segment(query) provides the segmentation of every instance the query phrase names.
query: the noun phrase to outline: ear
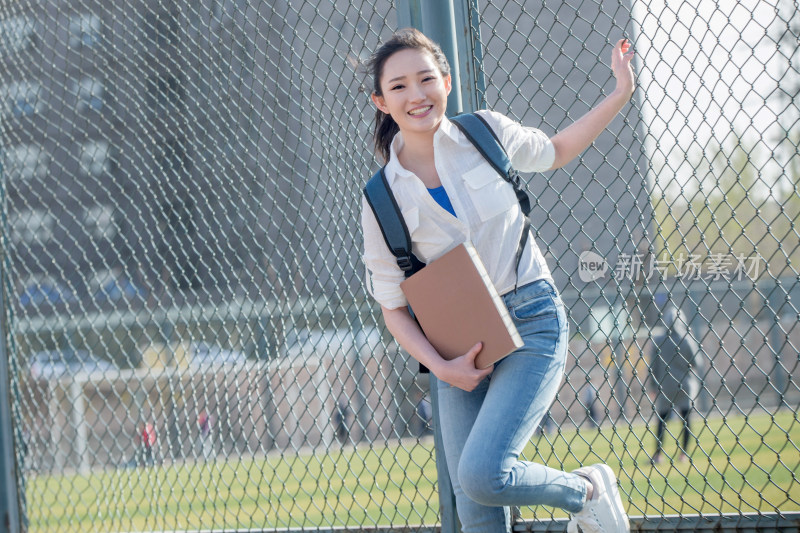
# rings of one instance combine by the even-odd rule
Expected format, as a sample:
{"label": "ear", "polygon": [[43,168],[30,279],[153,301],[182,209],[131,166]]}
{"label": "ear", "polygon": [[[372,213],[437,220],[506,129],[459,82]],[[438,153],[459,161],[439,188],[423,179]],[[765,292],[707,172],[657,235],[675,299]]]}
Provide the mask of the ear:
{"label": "ear", "polygon": [[449,95],[451,91],[452,87],[452,79],[451,75],[448,74],[448,75],[444,77],[444,84],[446,92]]}
{"label": "ear", "polygon": [[371,95],[371,99],[379,110],[386,114],[389,114],[388,108],[386,107],[384,97],[380,96],[373,92]]}

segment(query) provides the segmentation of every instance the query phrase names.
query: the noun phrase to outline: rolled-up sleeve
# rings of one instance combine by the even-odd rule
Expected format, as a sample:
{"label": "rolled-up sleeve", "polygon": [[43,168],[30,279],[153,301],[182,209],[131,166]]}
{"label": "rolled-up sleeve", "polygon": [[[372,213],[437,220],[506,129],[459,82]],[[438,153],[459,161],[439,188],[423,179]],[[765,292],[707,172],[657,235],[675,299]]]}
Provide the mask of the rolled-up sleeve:
{"label": "rolled-up sleeve", "polygon": [[509,156],[512,166],[517,170],[523,172],[545,172],[551,168],[555,160],[555,149],[549,137],[542,131],[536,128],[524,126],[499,113],[491,111],[478,111],[492,127],[496,134],[503,144]]}
{"label": "rolled-up sleeve", "polygon": [[397,265],[396,260],[387,247],[376,219],[366,199],[362,198],[362,228],[364,240],[364,249],[363,258],[366,268],[366,287],[368,292],[378,303],[389,309],[401,308],[407,305],[407,301],[400,287],[400,283],[404,280],[404,273]]}

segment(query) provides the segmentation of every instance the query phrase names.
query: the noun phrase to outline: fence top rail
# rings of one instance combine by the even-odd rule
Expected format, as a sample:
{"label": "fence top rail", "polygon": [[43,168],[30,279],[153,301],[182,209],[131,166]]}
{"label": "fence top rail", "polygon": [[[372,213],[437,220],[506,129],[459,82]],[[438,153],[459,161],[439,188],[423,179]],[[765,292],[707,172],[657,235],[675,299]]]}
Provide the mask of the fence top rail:
{"label": "fence top rail", "polygon": [[[629,516],[632,531],[646,532],[651,531],[756,531],[778,531],[798,531],[800,527],[800,512],[790,512],[788,513],[725,513],[713,515],[667,515],[655,517],[637,516]],[[356,530],[360,533],[440,533],[440,527],[427,525],[409,525],[403,526],[361,527]],[[561,530],[558,526],[565,525],[568,518],[548,520],[522,521],[515,524],[513,528],[514,532],[539,532]],[[331,527],[327,528],[315,528],[313,533],[345,533],[354,529],[346,527]],[[308,530],[288,528],[258,530],[262,533],[307,533]],[[220,533],[222,529],[204,529],[200,530],[181,530],[165,531],[162,533]],[[237,531],[246,531],[253,533],[253,529],[241,530],[224,529],[229,533],[237,533]]]}
{"label": "fence top rail", "polygon": [[[800,531],[800,512],[776,513],[726,513],[710,515],[667,515],[650,517],[646,516],[629,516],[631,530],[639,532],[662,531],[706,531],[725,532]],[[567,518],[548,521],[526,521],[515,524],[513,530],[518,533],[527,532],[531,533],[558,530],[562,527],[554,528],[554,524],[566,526]]]}

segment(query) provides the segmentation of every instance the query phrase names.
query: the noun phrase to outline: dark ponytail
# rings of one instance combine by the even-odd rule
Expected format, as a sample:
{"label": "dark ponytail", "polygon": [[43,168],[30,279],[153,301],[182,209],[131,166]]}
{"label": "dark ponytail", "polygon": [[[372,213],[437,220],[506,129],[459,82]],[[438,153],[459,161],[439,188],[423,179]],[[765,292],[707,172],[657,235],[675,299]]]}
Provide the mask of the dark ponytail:
{"label": "dark ponytail", "polygon": [[399,127],[392,117],[378,109],[375,115],[375,122],[374,135],[375,151],[377,155],[383,158],[384,163],[388,163],[390,156],[390,146],[395,134],[399,131]]}
{"label": "dark ponytail", "polygon": [[[404,49],[415,49],[429,52],[432,56],[442,75],[446,76],[450,74],[450,68],[447,60],[439,45],[414,28],[400,29],[395,33],[374,52],[367,63],[367,67],[373,78],[373,93],[378,96],[382,96],[380,81],[385,63],[394,53]],[[389,160],[391,143],[399,128],[397,124],[391,116],[377,109],[375,117],[374,139],[376,154],[382,157],[385,163]]]}

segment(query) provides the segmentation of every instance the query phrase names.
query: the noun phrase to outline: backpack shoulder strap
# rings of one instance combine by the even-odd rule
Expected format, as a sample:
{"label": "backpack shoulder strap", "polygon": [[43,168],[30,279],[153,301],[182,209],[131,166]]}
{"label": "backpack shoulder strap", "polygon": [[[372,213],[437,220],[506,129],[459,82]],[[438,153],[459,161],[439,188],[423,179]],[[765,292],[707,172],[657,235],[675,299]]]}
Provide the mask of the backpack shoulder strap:
{"label": "backpack shoulder strap", "polygon": [[[384,167],[374,174],[368,181],[363,190],[366,199],[375,216],[389,250],[396,258],[398,266],[407,278],[425,267],[425,263],[421,262],[412,252],[412,243],[408,229],[390,186],[385,176]],[[420,363],[419,368],[421,373],[429,373],[428,369]],[[413,318],[413,311],[409,308]]]}
{"label": "backpack shoulder strap", "polygon": [[409,232],[392,191],[386,179],[384,169],[382,168],[371,177],[364,188],[364,193],[367,201],[374,214],[390,252],[396,257],[399,268],[404,271],[406,278],[425,266],[412,252],[412,244]]}
{"label": "backpack shoulder strap", "polygon": [[[512,166],[506,151],[499,139],[485,119],[476,113],[469,113],[456,116],[451,119],[483,157],[513,188],[523,215],[523,229],[516,252],[515,267],[515,272],[519,271],[519,265],[530,233],[531,225],[528,217],[531,211],[530,199],[523,187],[518,173]],[[515,282],[515,292],[518,287]]]}
{"label": "backpack shoulder strap", "polygon": [[522,188],[519,175],[512,166],[509,158],[501,142],[485,119],[476,113],[467,113],[452,118],[451,120],[467,138],[490,165],[507,181],[512,185],[523,213],[527,216],[531,210],[530,200],[527,194]]}
{"label": "backpack shoulder strap", "polygon": [[461,131],[482,155],[495,169],[501,176],[507,177],[512,170],[512,166],[505,150],[500,141],[492,129],[484,119],[479,115],[475,113],[467,113],[454,117],[451,119]]}

